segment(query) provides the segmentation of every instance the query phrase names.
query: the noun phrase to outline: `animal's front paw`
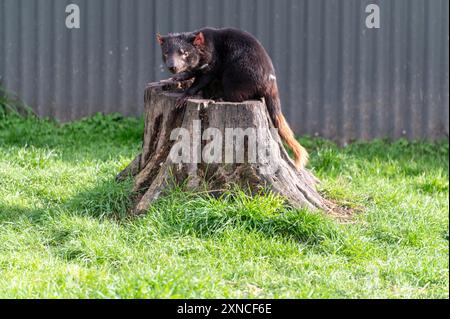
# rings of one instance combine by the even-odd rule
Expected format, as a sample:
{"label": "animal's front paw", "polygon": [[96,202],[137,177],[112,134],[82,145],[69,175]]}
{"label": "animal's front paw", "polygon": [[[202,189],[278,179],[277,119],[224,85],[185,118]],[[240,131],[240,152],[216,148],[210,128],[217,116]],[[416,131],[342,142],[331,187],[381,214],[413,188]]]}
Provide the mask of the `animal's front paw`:
{"label": "animal's front paw", "polygon": [[177,100],[175,105],[177,109],[179,109],[185,107],[187,105],[187,101],[189,98],[189,96],[184,96],[184,95],[180,97]]}

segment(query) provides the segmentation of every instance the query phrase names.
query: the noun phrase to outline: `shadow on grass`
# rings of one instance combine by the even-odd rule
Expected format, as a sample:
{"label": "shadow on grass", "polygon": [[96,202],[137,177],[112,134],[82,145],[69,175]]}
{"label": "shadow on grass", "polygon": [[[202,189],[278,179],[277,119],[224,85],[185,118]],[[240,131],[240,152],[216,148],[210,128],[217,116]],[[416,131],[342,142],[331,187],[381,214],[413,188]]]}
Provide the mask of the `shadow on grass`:
{"label": "shadow on grass", "polygon": [[219,197],[213,197],[204,193],[188,193],[179,188],[173,189],[164,196],[158,199],[150,208],[147,215],[138,222],[157,230],[159,234],[169,236],[178,236],[189,235],[201,238],[219,237],[237,230],[245,232],[256,232],[270,238],[279,237],[314,244],[337,235],[336,225],[331,218],[316,212],[309,212],[305,210],[293,209],[286,206],[283,199],[273,194],[264,194],[252,196],[241,190],[235,190],[227,192]]}
{"label": "shadow on grass", "polygon": [[85,189],[69,199],[62,202],[56,202],[50,199],[41,198],[41,203],[42,207],[33,208],[16,205],[10,205],[0,202],[0,222],[13,223],[22,220],[27,220],[35,224],[43,224],[50,218],[63,214],[68,214],[71,216],[83,216],[96,218],[100,220],[106,218],[113,220],[125,220],[127,217],[127,211],[131,204],[130,200],[132,181],[130,180],[118,183],[112,178],[103,181],[94,187]]}
{"label": "shadow on grass", "polygon": [[165,194],[152,205],[146,215],[135,217],[129,217],[128,212],[132,205],[131,197],[132,179],[119,183],[113,179],[109,179],[99,185],[78,194],[68,201],[65,205],[72,214],[91,217],[112,219],[122,223],[130,223],[151,229],[159,234],[171,236],[190,235],[197,237],[211,237],[220,236],[231,230],[255,231],[270,237],[280,236],[310,243],[316,243],[336,235],[335,224],[332,219],[322,214],[295,209],[291,209],[285,206],[283,199],[273,194],[251,196],[240,190],[236,190],[228,192],[219,197],[213,197],[204,193],[198,193],[186,192],[181,188],[168,189]]}
{"label": "shadow on grass", "polygon": [[128,211],[131,207],[132,203],[131,199],[132,193],[131,194],[132,183],[131,179],[119,183],[115,181],[115,178],[110,178],[103,181],[93,188],[89,188],[77,194],[65,203],[63,207],[73,214],[98,218],[108,218],[120,221],[126,220],[128,217]]}
{"label": "shadow on grass", "polygon": [[174,238],[189,236],[203,239],[229,237],[237,233],[257,233],[268,239],[278,238],[295,241],[314,246],[326,240],[338,237],[337,230],[332,220],[320,214],[286,208],[280,198],[273,195],[251,197],[240,191],[227,193],[220,198],[214,198],[207,195],[183,192],[182,189],[173,189],[154,203],[146,215],[135,217],[128,217],[127,212],[131,204],[130,200],[132,180],[117,183],[111,178],[94,187],[81,192],[67,201],[45,209],[32,209],[8,206],[0,204],[0,223],[16,224],[18,228],[24,224],[41,229],[45,229],[43,243],[51,248],[54,255],[67,261],[77,260],[98,259],[82,242],[82,238],[89,229],[89,225],[93,221],[71,220],[72,217],[93,219],[96,226],[104,220],[115,223],[126,231],[151,233],[157,237]]}
{"label": "shadow on grass", "polygon": [[316,244],[328,238],[333,238],[337,236],[336,223],[329,217],[316,213],[286,207],[282,199],[272,194],[251,197],[242,191],[235,191],[227,193],[216,199],[208,195],[185,192],[181,189],[174,189],[170,190],[150,207],[147,214],[139,217],[129,217],[128,212],[132,205],[131,198],[132,179],[118,183],[111,177],[94,187],[84,190],[63,203],[48,203],[46,208],[33,209],[7,206],[0,203],[0,223],[14,223],[24,219],[35,225],[44,225],[50,219],[58,218],[58,214],[66,214],[72,216],[93,218],[100,221],[105,219],[116,222],[125,227],[130,224],[134,227],[142,227],[161,236],[194,236],[200,238],[219,237],[233,231],[256,232],[268,237],[281,237],[312,244]]}
{"label": "shadow on grass", "polygon": [[22,207],[18,205],[8,205],[0,202],[0,228],[2,223],[9,224],[15,224],[21,221],[25,220],[31,223],[36,224],[41,224],[45,222],[52,214],[48,209],[40,208],[30,208]]}

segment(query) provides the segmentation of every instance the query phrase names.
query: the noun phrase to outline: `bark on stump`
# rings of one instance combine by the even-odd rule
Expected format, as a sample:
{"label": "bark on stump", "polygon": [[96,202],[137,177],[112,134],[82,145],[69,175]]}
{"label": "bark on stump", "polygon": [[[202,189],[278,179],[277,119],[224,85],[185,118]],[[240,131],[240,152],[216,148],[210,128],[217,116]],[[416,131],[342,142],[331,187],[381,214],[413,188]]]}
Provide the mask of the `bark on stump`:
{"label": "bark on stump", "polygon": [[[307,169],[297,170],[285,149],[277,134],[273,134],[273,126],[263,101],[252,100],[239,103],[220,102],[203,99],[190,99],[184,109],[177,109],[174,105],[179,94],[173,89],[178,85],[166,80],[149,84],[145,92],[145,126],[142,151],[123,171],[118,174],[116,179],[120,181],[132,176],[134,180],[133,195],[135,204],[131,211],[132,214],[141,214],[146,212],[153,201],[159,197],[172,184],[183,184],[187,189],[197,191],[207,187],[208,191],[220,193],[236,184],[255,193],[269,190],[284,197],[289,204],[295,207],[304,207],[333,212],[337,206],[322,197],[316,189],[318,181]],[[244,150],[245,159],[244,163],[204,163],[200,152],[193,150],[191,156],[197,156],[199,162],[175,163],[169,154],[177,141],[171,139],[171,134],[175,128],[185,128],[191,136],[201,136],[208,127],[217,128],[223,137],[222,146],[222,155],[233,143],[225,142],[226,133],[224,128],[252,128],[258,131],[258,146],[262,145],[271,150],[272,158],[267,164],[250,162],[248,152],[250,139],[237,146]],[[195,132],[194,120],[201,122],[201,132]],[[198,148],[201,152],[208,141],[202,141]]]}

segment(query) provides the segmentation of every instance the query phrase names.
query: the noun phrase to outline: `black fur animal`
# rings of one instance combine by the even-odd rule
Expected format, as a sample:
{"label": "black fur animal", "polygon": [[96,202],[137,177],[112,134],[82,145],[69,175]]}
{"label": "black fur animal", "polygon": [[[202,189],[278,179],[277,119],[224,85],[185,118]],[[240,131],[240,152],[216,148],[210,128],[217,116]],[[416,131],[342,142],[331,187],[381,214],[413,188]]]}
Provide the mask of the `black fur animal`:
{"label": "black fur animal", "polygon": [[294,152],[296,166],[300,169],[306,164],[308,157],[306,150],[298,143],[293,134],[281,111],[281,106],[273,64],[266,51],[256,38],[246,32],[231,28],[218,29],[204,28],[197,31],[177,34],[170,34],[166,36],[157,35],[157,39],[161,46],[163,56],[163,60],[170,72],[175,74],[174,79],[180,81],[195,78],[194,82],[183,94],[176,103],[178,107],[184,106],[187,99],[207,87],[214,81],[221,81],[224,101],[241,102],[245,100],[264,98],[271,118],[281,137]]}

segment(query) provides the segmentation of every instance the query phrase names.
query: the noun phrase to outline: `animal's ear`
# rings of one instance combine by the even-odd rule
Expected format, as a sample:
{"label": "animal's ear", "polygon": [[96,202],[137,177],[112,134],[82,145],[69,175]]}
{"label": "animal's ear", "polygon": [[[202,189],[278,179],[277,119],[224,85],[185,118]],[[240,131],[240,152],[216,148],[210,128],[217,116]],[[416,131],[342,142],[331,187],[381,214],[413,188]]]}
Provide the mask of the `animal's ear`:
{"label": "animal's ear", "polygon": [[196,46],[203,46],[205,42],[205,40],[204,36],[202,32],[199,32],[199,33],[195,35],[195,37],[193,41],[193,44]]}
{"label": "animal's ear", "polygon": [[161,36],[158,32],[156,35],[156,38],[159,44],[161,45],[163,44],[165,40],[163,36]]}

